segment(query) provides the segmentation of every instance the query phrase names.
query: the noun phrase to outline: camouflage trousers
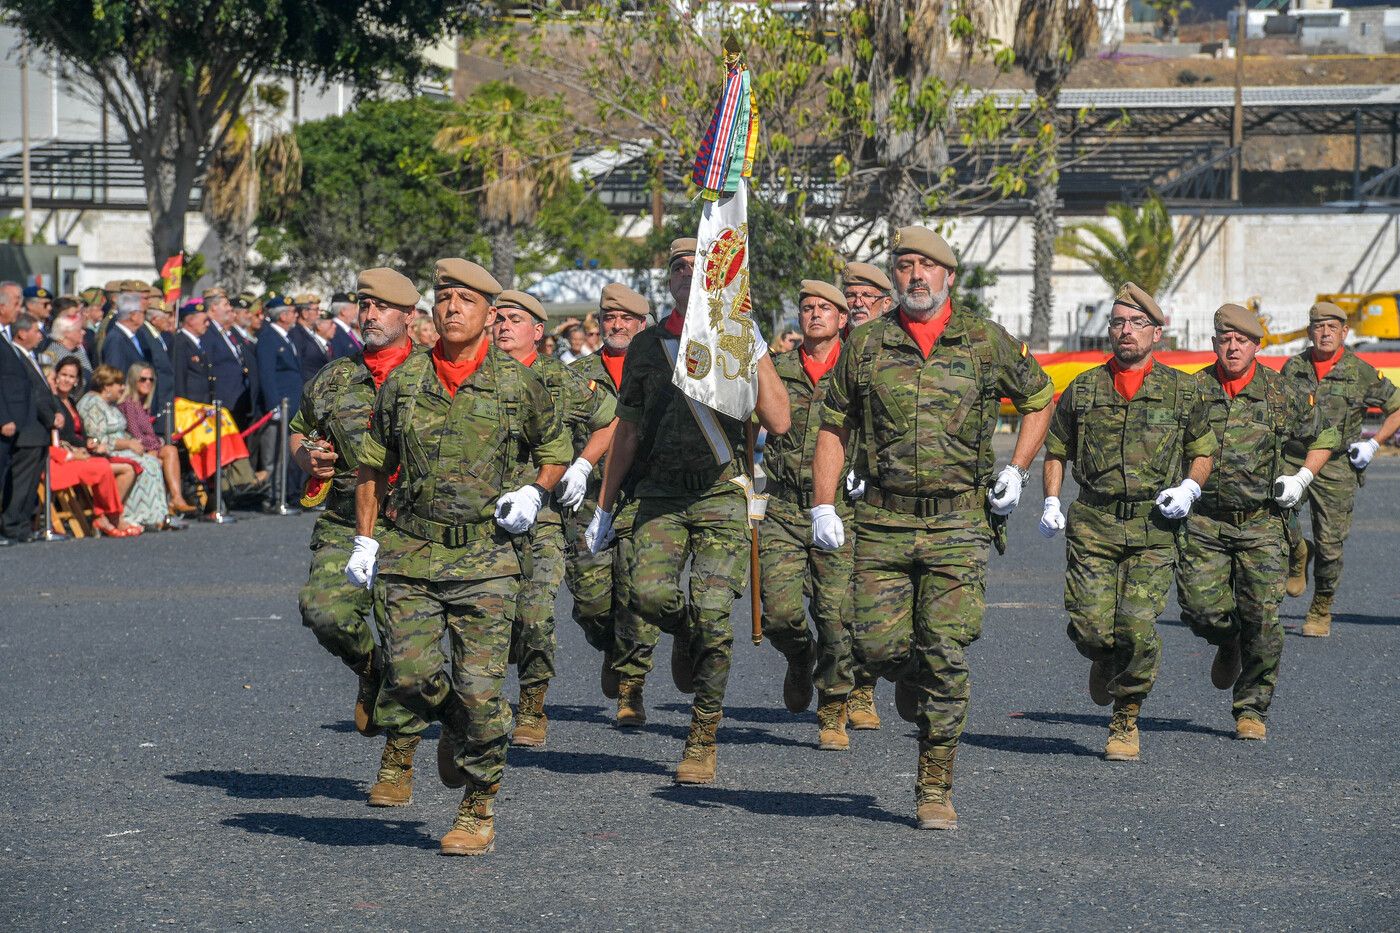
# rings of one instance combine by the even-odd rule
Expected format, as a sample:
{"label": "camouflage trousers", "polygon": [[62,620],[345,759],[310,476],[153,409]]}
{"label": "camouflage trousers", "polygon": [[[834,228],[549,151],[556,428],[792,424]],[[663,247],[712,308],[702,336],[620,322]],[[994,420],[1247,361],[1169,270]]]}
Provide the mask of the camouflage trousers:
{"label": "camouflage trousers", "polygon": [[[761,588],[763,631],[774,646],[787,657],[804,654],[815,648],[814,683],[822,699],[841,700],[857,685],[870,686],[875,680],[856,668],[853,657],[851,626],[852,606],[853,545],[851,540],[835,552],[821,549],[811,544],[811,522],[807,512],[792,502],[770,498],[765,519],[759,523]],[[840,513],[844,524],[853,531],[853,511],[843,504]],[[808,602],[816,633],[815,645],[807,622]]]}
{"label": "camouflage trousers", "polygon": [[596,505],[590,503],[567,520],[565,527],[565,576],[573,601],[572,618],[582,631],[590,646],[614,658],[618,657],[617,637],[620,628],[631,629],[636,627],[618,620],[625,614],[630,613],[628,575],[631,529],[623,520],[631,517],[631,510],[623,510],[616,517],[614,524],[615,541],[598,555],[589,553],[581,538]]}
{"label": "camouflage trousers", "polygon": [[[1339,585],[1343,564],[1343,545],[1350,532],[1358,483],[1357,476],[1344,453],[1325,464],[1306,491],[1305,500],[1309,505],[1312,539],[1309,543],[1313,556],[1312,575],[1315,593],[1319,595],[1335,595]],[[1286,460],[1295,472],[1302,465],[1303,459],[1285,456]],[[1300,507],[1294,514],[1294,521],[1299,521]],[[1295,540],[1301,542],[1303,535],[1295,535]]]}
{"label": "camouflage trousers", "polygon": [[[425,720],[438,719],[454,736],[457,750],[456,761],[475,787],[482,790],[501,781],[513,722],[510,706],[502,694],[508,666],[518,576],[504,576],[475,580],[435,580],[381,573],[376,585],[376,597],[384,607],[384,639],[387,662],[384,688],[391,696]],[[450,666],[445,671],[442,638],[446,633],[450,646]]]}
{"label": "camouflage trousers", "polygon": [[1067,518],[1067,562],[1064,603],[1070,618],[1068,634],[1080,653],[1088,659],[1110,662],[1109,692],[1116,700],[1142,702],[1149,693],[1160,667],[1161,641],[1155,626],[1167,603],[1177,555],[1176,524],[1162,517],[1154,507],[1149,514],[1124,519],[1077,501],[1071,505]]}
{"label": "camouflage trousers", "polygon": [[[308,577],[299,594],[299,606],[303,624],[312,631],[320,645],[357,673],[362,669],[375,647],[370,621],[377,608],[369,590],[352,584],[345,578],[344,567],[353,548],[354,528],[323,514],[317,521],[312,536],[312,555]],[[373,713],[374,722],[391,733],[416,734],[423,732],[428,724],[380,690]]]}
{"label": "camouflage trousers", "polygon": [[1284,518],[1269,509],[1237,526],[1194,512],[1188,517],[1186,537],[1181,550],[1177,584],[1183,619],[1194,633],[1217,647],[1238,637],[1243,669],[1233,688],[1233,712],[1236,719],[1245,714],[1264,722],[1271,702],[1284,643],[1283,628],[1277,617],[1287,571]]}
{"label": "camouflage trousers", "polygon": [[[694,496],[641,498],[624,509],[633,526],[629,570],[632,612],[618,620],[620,654],[614,668],[622,678],[644,677],[651,669],[653,653],[661,631],[688,640],[694,675],[694,710],[703,713],[721,713],[731,662],[733,638],[730,615],[734,600],[743,590],[748,567],[749,536],[746,498],[738,487],[731,485]],[[688,597],[680,582],[688,561],[690,565]]]}
{"label": "camouflage trousers", "polygon": [[529,539],[531,565],[529,574],[521,579],[516,600],[515,618],[512,628],[510,662],[516,666],[520,687],[524,688],[549,683],[555,675],[554,657],[557,644],[555,625],[555,602],[564,577],[564,542],[562,528],[556,524],[536,524]]}
{"label": "camouflage trousers", "polygon": [[970,689],[965,649],[980,636],[985,600],[985,576],[991,536],[981,509],[921,518],[895,513],[861,502],[856,504],[852,633],[855,660],[873,677],[883,677],[913,688],[918,699],[916,720],[921,746],[956,746],[966,721]]}

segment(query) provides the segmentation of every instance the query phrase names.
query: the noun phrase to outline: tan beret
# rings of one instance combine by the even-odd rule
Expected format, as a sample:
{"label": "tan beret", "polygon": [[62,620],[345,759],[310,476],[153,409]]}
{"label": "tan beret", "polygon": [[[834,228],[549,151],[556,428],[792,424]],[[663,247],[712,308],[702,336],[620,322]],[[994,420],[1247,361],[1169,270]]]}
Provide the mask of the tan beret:
{"label": "tan beret", "polygon": [[673,240],[669,247],[668,268],[678,260],[684,258],[694,257],[698,248],[698,240],[693,237],[684,237]]}
{"label": "tan beret", "polygon": [[650,311],[649,301],[641,295],[632,289],[619,283],[610,283],[603,288],[600,298],[599,309],[600,314],[611,310],[618,310],[640,318],[646,318]]}
{"label": "tan beret", "polygon": [[124,284],[124,280],[110,280],[102,286],[102,291],[109,293],[116,293],[121,291]]}
{"label": "tan beret", "polygon": [[843,312],[849,312],[849,307],[843,293],[833,285],[824,281],[807,279],[809,280],[802,280],[799,295],[799,302],[808,297],[816,297],[827,301]]}
{"label": "tan beret", "polygon": [[1152,296],[1135,284],[1128,282],[1123,285],[1115,298],[1115,304],[1119,304],[1139,310],[1146,314],[1158,327],[1165,323],[1164,314]]}
{"label": "tan beret", "polygon": [[1214,329],[1217,334],[1234,331],[1256,340],[1262,340],[1265,332],[1256,315],[1239,305],[1230,302],[1221,306],[1214,314]]}
{"label": "tan beret", "polygon": [[163,290],[157,285],[153,284],[144,286],[141,290],[149,297],[153,299],[163,297]]}
{"label": "tan beret", "polygon": [[842,284],[844,288],[853,285],[867,285],[888,292],[892,290],[893,286],[887,274],[876,266],[868,263],[858,262],[848,263],[842,273]]}
{"label": "tan beret", "polygon": [[202,298],[206,300],[217,298],[228,298],[226,290],[220,287],[212,287],[205,289],[202,293]]}
{"label": "tan beret", "polygon": [[500,292],[493,303],[497,309],[513,308],[525,311],[541,323],[547,323],[547,315],[542,305],[537,299],[525,292],[517,290],[506,290]]}
{"label": "tan beret", "polygon": [[461,258],[438,259],[435,266],[434,281],[434,289],[461,288],[469,288],[493,299],[503,291],[502,286],[487,270],[478,264]]}
{"label": "tan beret", "polygon": [[414,307],[422,297],[409,279],[397,271],[386,267],[377,267],[361,271],[357,278],[356,291],[359,298],[373,298],[386,303],[402,307]]}
{"label": "tan beret", "polygon": [[310,292],[296,294],[293,300],[296,305],[308,305],[321,302],[321,298],[317,293]]}
{"label": "tan beret", "polygon": [[126,280],[121,280],[118,284],[118,291],[127,292],[145,293],[149,287],[148,284],[139,280],[130,279]]}
{"label": "tan beret", "polygon": [[1314,323],[1326,320],[1337,320],[1345,323],[1347,319],[1346,313],[1334,303],[1324,301],[1315,303],[1309,310],[1309,323]]}
{"label": "tan beret", "polygon": [[893,242],[893,252],[896,256],[909,253],[922,255],[951,270],[957,270],[957,259],[951,248],[945,239],[934,231],[922,226],[906,226],[896,231]]}

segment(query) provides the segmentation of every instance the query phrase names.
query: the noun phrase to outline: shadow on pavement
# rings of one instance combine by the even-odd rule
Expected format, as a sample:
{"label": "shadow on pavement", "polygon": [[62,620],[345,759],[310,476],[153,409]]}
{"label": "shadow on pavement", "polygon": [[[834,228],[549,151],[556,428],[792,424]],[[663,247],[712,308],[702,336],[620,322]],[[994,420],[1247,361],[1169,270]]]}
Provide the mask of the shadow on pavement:
{"label": "shadow on pavement", "polygon": [[247,799],[279,799],[324,797],[329,799],[364,802],[366,792],[361,783],[347,778],[284,774],[274,774],[211,770],[198,770],[166,775],[167,779],[185,784],[223,789],[229,797]]}
{"label": "shadow on pavement", "polygon": [[[792,714],[781,708],[742,706],[733,707],[726,705],[724,709],[724,718],[731,721],[778,724],[799,721],[804,714]],[[691,712],[691,705],[678,703],[659,704],[658,709],[669,711],[688,716]]]}
{"label": "shadow on pavement", "polygon": [[603,707],[595,705],[575,705],[546,703],[546,712],[549,719],[554,720],[595,724],[609,726],[613,724],[613,719]]}
{"label": "shadow on pavement", "polygon": [[283,813],[242,813],[222,820],[221,825],[244,830],[251,833],[273,835],[329,846],[370,846],[393,845],[423,849],[438,849],[439,841],[422,831],[423,822],[359,817],[312,817]]}
{"label": "shadow on pavement", "polygon": [[1045,755],[1066,755],[1099,757],[1099,753],[1074,740],[1056,737],[995,735],[964,732],[961,737],[960,742],[983,748],[1014,753]]}
{"label": "shadow on pavement", "polygon": [[709,786],[690,786],[672,785],[653,791],[653,797],[671,802],[700,808],[735,807],[757,815],[801,817],[843,817],[906,825],[910,823],[909,817],[893,814],[876,805],[874,796],[861,794],[825,794],[789,791],[734,790]]}
{"label": "shadow on pavement", "polygon": [[659,763],[644,759],[604,753],[571,752],[523,749],[512,749],[509,756],[509,767],[534,767],[560,774],[589,775],[625,773],[664,775],[669,774],[669,769]]}
{"label": "shadow on pavement", "polygon": [[[320,728],[327,731],[345,734],[359,734],[352,720],[342,720],[335,722],[321,724]],[[432,723],[422,734],[423,739],[436,739],[440,731],[438,723]],[[550,713],[554,712],[551,707]]]}
{"label": "shadow on pavement", "polygon": [[[1234,732],[1200,725],[1184,718],[1164,718],[1145,715],[1139,719],[1139,726],[1143,732],[1181,732],[1233,738]],[[1112,713],[1107,707],[1100,715],[1050,712],[1024,712],[1019,718],[1035,722],[1089,726],[1106,731]]]}

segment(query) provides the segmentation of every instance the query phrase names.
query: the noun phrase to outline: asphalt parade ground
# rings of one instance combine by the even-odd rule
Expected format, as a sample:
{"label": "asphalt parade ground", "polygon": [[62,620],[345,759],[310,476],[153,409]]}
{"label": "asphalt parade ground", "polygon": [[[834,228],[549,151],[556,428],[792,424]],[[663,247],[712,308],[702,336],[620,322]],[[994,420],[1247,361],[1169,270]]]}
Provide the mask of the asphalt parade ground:
{"label": "asphalt parade ground", "polygon": [[497,810],[497,851],[484,858],[443,858],[436,852],[461,796],[437,783],[432,732],[421,748],[413,804],[392,811],[364,805],[383,739],[362,739],[350,724],[354,678],[301,627],[295,599],[306,570],[311,517],[247,516],[237,524],[148,537],[12,547],[0,554],[0,708],[4,708],[0,929],[677,929],[1383,930],[1400,928],[1397,888],[1400,628],[1395,616],[1400,587],[1400,456],[1374,462],[1360,500],[1331,639],[1299,637],[1306,599],[1285,602],[1286,648],[1266,744],[1235,741],[1227,694],[1209,686],[1210,649],[1181,625],[1174,597],[1160,626],[1165,645],[1161,676],[1144,710],[1142,761],[1123,765],[1100,760],[1108,715],[1087,698],[1087,665],[1067,641],[1062,603],[1064,544],[1038,536],[1039,474],[1013,520],[1010,555],[991,560],[983,637],[971,648],[972,708],[955,772],[956,832],[917,832],[912,821],[916,739],[894,712],[892,685],[878,687],[882,731],[853,733],[849,752],[818,752],[814,711],[795,717],[781,707],[782,659],[770,645],[750,645],[747,597],[736,604],[734,660],[714,786],[681,789],[670,781],[688,725],[688,703],[670,684],[665,638],[647,688],[650,724],[638,734],[618,733],[598,686],[598,658],[569,619],[567,591],[559,596],[559,675],[550,691],[548,747],[512,750]]}

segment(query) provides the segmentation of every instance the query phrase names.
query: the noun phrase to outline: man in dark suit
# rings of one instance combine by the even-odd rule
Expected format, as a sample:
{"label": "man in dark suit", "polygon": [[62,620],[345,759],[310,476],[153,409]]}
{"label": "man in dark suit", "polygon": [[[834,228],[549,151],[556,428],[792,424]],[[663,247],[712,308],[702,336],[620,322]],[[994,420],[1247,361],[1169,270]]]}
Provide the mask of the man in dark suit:
{"label": "man in dark suit", "polygon": [[335,332],[330,342],[332,360],[352,355],[363,349],[363,344],[355,330],[358,322],[358,306],[353,296],[345,293],[337,293],[332,296],[329,308],[331,320],[335,323]]}
{"label": "man in dark suit", "polygon": [[172,358],[174,373],[175,396],[206,404],[213,401],[212,382],[212,369],[202,341],[209,328],[209,318],[202,301],[191,301],[182,306],[179,313],[180,327],[174,338]]}
{"label": "man in dark suit", "polygon": [[[261,399],[265,411],[277,410],[282,402],[286,400],[288,417],[295,413],[300,403],[303,382],[301,361],[290,335],[296,325],[296,308],[287,302],[285,296],[275,295],[267,299],[264,305],[264,323],[258,334],[256,353]],[[301,486],[301,473],[294,463],[288,463],[287,496],[292,497]],[[266,466],[270,469],[274,461],[267,459]],[[267,433],[273,433],[273,426],[269,424]]]}
{"label": "man in dark suit", "polygon": [[4,477],[3,512],[0,516],[0,539],[7,543],[31,540],[33,518],[38,502],[37,491],[47,454],[52,429],[62,424],[55,399],[40,368],[34,352],[43,336],[37,320],[26,312],[19,315],[11,326],[12,345],[0,342],[0,460],[6,460]]}
{"label": "man in dark suit", "polygon": [[[221,289],[209,289],[204,293],[204,306],[210,322],[200,342],[210,369],[213,394],[225,404],[240,427],[246,429],[255,417],[252,387],[249,364],[243,353],[243,338],[232,326],[233,305]],[[251,358],[254,354],[253,346],[248,346],[246,357]]]}
{"label": "man in dark suit", "polygon": [[319,298],[313,295],[298,296],[296,307],[296,323],[289,332],[289,337],[296,349],[300,360],[302,379],[303,383],[309,382],[331,358],[328,343],[323,341],[316,331],[320,318]]}
{"label": "man in dark suit", "polygon": [[112,366],[125,374],[129,371],[130,366],[136,363],[151,363],[148,340],[145,336],[145,314],[140,297],[134,293],[122,292],[117,295],[116,308],[104,339],[101,343],[101,363]]}

